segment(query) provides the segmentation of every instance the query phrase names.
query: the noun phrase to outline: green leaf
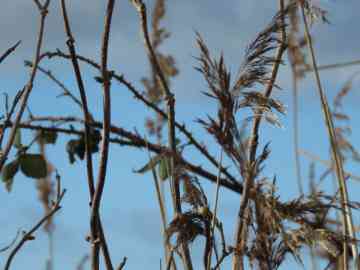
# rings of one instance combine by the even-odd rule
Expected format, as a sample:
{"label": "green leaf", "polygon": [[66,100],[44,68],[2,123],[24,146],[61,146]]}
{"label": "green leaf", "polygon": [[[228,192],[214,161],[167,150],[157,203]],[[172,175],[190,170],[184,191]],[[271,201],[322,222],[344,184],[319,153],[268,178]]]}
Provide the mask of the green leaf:
{"label": "green leaf", "polygon": [[163,158],[162,158],[159,164],[158,171],[160,180],[164,181],[165,180],[169,177],[170,169],[170,162],[169,158],[165,157]]}
{"label": "green leaf", "polygon": [[46,177],[47,173],[47,164],[43,156],[39,154],[24,154],[20,156],[20,166],[21,170],[26,176],[37,179]]}
{"label": "green leaf", "polygon": [[16,130],[14,141],[14,145],[17,149],[21,149],[22,148],[21,135],[21,130],[22,129],[18,128]]}
{"label": "green leaf", "polygon": [[152,158],[151,158],[149,162],[141,168],[137,170],[134,170],[135,173],[138,173],[143,174],[148,171],[153,169],[163,158],[163,155],[161,154],[156,156]]}
{"label": "green leaf", "polygon": [[39,141],[45,144],[55,144],[57,139],[58,135],[56,132],[48,130],[42,130],[38,135]]}
{"label": "green leaf", "polygon": [[2,180],[5,184],[5,186],[8,192],[10,192],[12,187],[13,181],[13,179],[15,175],[18,171],[19,166],[19,162],[17,159],[13,161],[4,166],[2,172]]}
{"label": "green leaf", "polygon": [[79,157],[82,161],[84,159],[85,153],[85,143],[83,138],[79,138],[81,139],[73,139],[69,141],[68,142],[66,146],[66,150],[68,153],[69,160],[72,165],[75,161],[75,155]]}

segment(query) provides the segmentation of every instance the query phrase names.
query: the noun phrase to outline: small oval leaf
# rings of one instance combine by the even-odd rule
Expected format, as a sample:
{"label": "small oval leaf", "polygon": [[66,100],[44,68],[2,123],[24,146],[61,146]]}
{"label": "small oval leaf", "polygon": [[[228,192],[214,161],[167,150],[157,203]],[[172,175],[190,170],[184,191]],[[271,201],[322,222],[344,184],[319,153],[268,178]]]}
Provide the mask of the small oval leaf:
{"label": "small oval leaf", "polygon": [[8,192],[10,192],[12,187],[13,181],[13,179],[15,175],[18,171],[19,167],[19,162],[17,159],[13,161],[4,166],[2,172],[2,180],[5,184],[5,186]]}
{"label": "small oval leaf", "polygon": [[24,154],[20,156],[20,166],[21,170],[26,176],[37,179],[46,177],[47,173],[47,164],[43,156],[39,154]]}

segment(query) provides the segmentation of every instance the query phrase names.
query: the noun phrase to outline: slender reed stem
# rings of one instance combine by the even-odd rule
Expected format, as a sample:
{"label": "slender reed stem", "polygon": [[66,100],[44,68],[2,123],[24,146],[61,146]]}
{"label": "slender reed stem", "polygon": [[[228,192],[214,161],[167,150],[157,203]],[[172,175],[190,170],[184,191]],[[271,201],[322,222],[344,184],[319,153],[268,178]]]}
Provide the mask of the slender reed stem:
{"label": "slender reed stem", "polygon": [[299,108],[298,87],[298,78],[294,69],[293,70],[292,74],[293,76],[293,133],[294,145],[293,143],[294,148],[295,166],[297,181],[299,191],[300,195],[304,194],[302,181],[301,172],[301,166],[299,152]]}
{"label": "slender reed stem", "polygon": [[[167,221],[165,204],[163,198],[160,187],[159,180],[156,173],[155,168],[152,168],[152,174],[156,191],[157,198],[159,206],[162,224],[162,229],[164,244],[165,253],[166,265],[167,265],[170,259],[171,259],[172,263],[172,269],[176,270],[176,265],[174,260],[172,260],[170,256],[170,251],[171,247],[169,245],[168,241],[166,241],[166,237]],[[152,157],[151,158],[150,150],[147,143],[148,156],[150,161]]]}
{"label": "slender reed stem", "polygon": [[[214,234],[217,217],[218,204],[219,198],[220,183],[221,173],[221,168],[223,157],[223,148],[221,148],[220,158],[219,163],[220,166],[219,167],[217,180],[216,184],[215,195],[215,201],[214,206],[212,219],[211,224],[210,237],[211,237],[210,241],[212,241],[213,238],[214,240]],[[207,270],[211,270],[211,264],[212,250],[212,246],[209,251],[207,263]]]}
{"label": "slender reed stem", "polygon": [[[345,241],[349,236],[351,239],[350,244],[353,255],[354,261],[354,265],[356,269],[360,269],[358,262],[358,254],[357,243],[353,240],[357,238],[356,237],[354,229],[351,211],[349,204],[348,193],[345,179],[343,166],[342,159],[340,156],[339,151],[337,144],[332,117],[323,88],[321,82],[319,72],[317,68],[317,63],[313,46],[312,42],[312,38],[310,32],[309,27],[305,13],[304,6],[302,2],[300,6],[305,29],[305,32],[307,40],[308,47],[311,57],[312,64],[317,87],[326,124],[330,141],[332,154],[335,165],[337,178],[339,187],[342,207],[343,224],[345,236]],[[348,260],[348,256],[344,256],[344,260]],[[347,248],[343,248],[346,253]],[[345,247],[346,247],[347,243],[345,243]],[[345,264],[349,264],[346,261]]]}
{"label": "slender reed stem", "polygon": [[[255,163],[258,144],[259,132],[260,125],[263,113],[259,112],[254,119],[249,145],[248,164],[248,171],[245,178],[244,189],[241,199],[238,215],[235,239],[235,249],[233,259],[232,270],[244,270],[244,264],[243,259],[246,242],[247,220],[246,216],[250,215],[248,209],[249,195],[250,191],[254,183],[253,167]],[[284,11],[285,9],[284,0],[279,0],[279,7],[281,15],[282,26],[280,36],[280,45],[277,51],[274,64],[272,70],[271,78],[265,90],[265,96],[270,97],[276,80],[282,57],[286,49],[286,39]]]}
{"label": "slender reed stem", "polygon": [[[182,211],[181,207],[180,194],[179,182],[177,178],[175,173],[176,165],[174,157],[177,152],[175,140],[176,140],[175,129],[175,101],[174,94],[170,90],[164,74],[159,63],[151,43],[148,31],[147,20],[146,7],[144,3],[140,0],[132,0],[134,5],[137,10],[140,17],[142,33],[143,33],[145,47],[151,62],[160,81],[160,83],[166,102],[167,109],[168,137],[169,148],[170,148],[173,154],[170,159],[171,177],[170,185],[171,189],[174,210],[176,215],[180,215]],[[193,270],[189,249],[187,245],[183,243],[181,246],[182,253],[182,257],[184,264],[186,270]]]}

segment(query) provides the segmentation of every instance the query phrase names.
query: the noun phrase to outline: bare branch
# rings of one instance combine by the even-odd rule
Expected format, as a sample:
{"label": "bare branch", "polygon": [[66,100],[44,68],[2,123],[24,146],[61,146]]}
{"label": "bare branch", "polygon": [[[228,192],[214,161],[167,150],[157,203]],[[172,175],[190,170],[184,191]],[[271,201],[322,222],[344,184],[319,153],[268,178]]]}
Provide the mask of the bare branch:
{"label": "bare branch", "polygon": [[[107,67],[108,53],[108,47],[110,32],[113,11],[114,9],[115,0],[109,0],[107,6],[105,19],[104,32],[102,41],[101,56],[101,71],[103,83],[103,117],[102,138],[99,169],[95,192],[92,199],[90,223],[92,243],[91,266],[93,270],[99,270],[99,263],[98,256],[100,244],[103,245],[104,237],[99,236],[99,232],[101,227],[99,210],[106,177],[107,164],[109,151],[111,119],[111,108],[110,85],[111,76],[110,78]],[[110,261],[106,261],[106,266],[108,270],[114,269]]]}
{"label": "bare branch", "polygon": [[9,270],[12,261],[15,256],[26,242],[29,241],[34,240],[35,237],[33,235],[41,226],[59,210],[61,209],[61,208],[60,204],[64,195],[66,191],[67,190],[63,190],[60,195],[57,199],[55,203],[52,207],[50,211],[33,226],[28,232],[24,232],[24,234],[21,240],[20,241],[11,252],[7,260],[5,265],[4,270]]}
{"label": "bare branch", "polygon": [[5,59],[6,58],[11,54],[11,53],[15,51],[18,46],[20,45],[21,41],[21,40],[19,41],[14,45],[11,47],[5,52],[0,56],[0,65]]}
{"label": "bare branch", "polygon": [[[168,119],[167,113],[165,112],[156,105],[143,96],[140,91],[135,88],[130,82],[125,79],[123,75],[118,75],[114,72],[112,72],[112,77],[122,84],[126,86],[128,90],[132,92],[136,98],[142,102],[149,108],[160,114],[160,115],[166,119]],[[189,141],[201,153],[217,168],[219,168],[219,165],[215,158],[211,155],[203,145],[199,142],[196,139],[184,124],[180,124],[179,122],[175,121],[175,126],[186,136]],[[58,57],[68,59],[71,57],[65,54],[58,50],[59,51],[53,52],[48,52],[43,54],[40,58],[49,57],[47,58]],[[241,183],[238,182],[235,177],[228,172],[226,168],[222,167],[221,168],[222,173],[235,185],[238,185],[241,190],[242,188]],[[77,55],[77,58],[82,61],[97,69],[100,69],[100,65],[90,59],[83,56]]]}
{"label": "bare branch", "polygon": [[[20,108],[15,118],[14,124],[10,132],[9,138],[7,143],[0,158],[0,172],[4,165],[8,155],[14,142],[17,127],[21,120],[24,111],[27,105],[28,99],[33,88],[33,84],[36,76],[37,71],[37,67],[40,60],[40,53],[42,45],[44,32],[45,22],[46,17],[48,12],[47,8],[50,1],[47,1],[47,5],[42,8],[38,8],[41,15],[40,22],[39,32],[34,59],[34,66],[31,71],[31,74],[29,80],[21,97]],[[34,2],[38,4],[38,0]]]}

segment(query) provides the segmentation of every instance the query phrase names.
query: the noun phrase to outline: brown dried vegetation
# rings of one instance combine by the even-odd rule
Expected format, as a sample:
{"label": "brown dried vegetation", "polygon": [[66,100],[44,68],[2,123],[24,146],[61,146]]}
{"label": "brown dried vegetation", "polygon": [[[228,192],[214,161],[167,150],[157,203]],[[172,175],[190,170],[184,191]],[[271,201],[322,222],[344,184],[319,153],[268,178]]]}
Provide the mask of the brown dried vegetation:
{"label": "brown dried vegetation", "polygon": [[[217,103],[217,114],[195,119],[213,139],[230,164],[224,166],[190,131],[187,127],[176,120],[176,104],[170,81],[179,73],[174,56],[161,52],[161,46],[171,35],[161,24],[166,14],[165,0],[156,0],[151,17],[151,29],[148,29],[148,16],[145,4],[140,0],[130,0],[138,13],[151,73],[141,79],[144,90],[140,90],[115,70],[111,71],[107,68],[108,47],[112,16],[115,1],[108,1],[105,19],[100,63],[77,54],[75,40],[72,34],[64,0],[61,1],[69,54],[59,50],[41,53],[44,26],[50,0],[44,3],[34,0],[41,19],[40,31],[34,60],[24,63],[32,71],[29,81],[14,99],[10,107],[6,98],[6,113],[2,121],[0,143],[5,141],[0,162],[5,187],[10,191],[15,174],[20,170],[27,176],[40,179],[38,185],[40,199],[45,209],[44,217],[14,246],[6,262],[5,269],[10,269],[11,262],[24,243],[34,239],[34,233],[43,225],[51,239],[54,228],[54,215],[59,209],[64,193],[61,189],[60,176],[56,177],[56,190],[50,175],[56,165],[47,160],[45,152],[47,144],[54,144],[58,135],[78,137],[69,140],[65,148],[72,164],[77,159],[86,160],[91,214],[89,220],[90,261],[92,270],[100,269],[100,256],[104,256],[105,269],[126,269],[126,258],[115,267],[105,236],[100,213],[104,184],[111,185],[106,176],[109,147],[113,144],[149,150],[149,162],[134,172],[142,174],[152,171],[163,225],[166,269],[198,269],[191,245],[198,237],[204,237],[202,267],[207,270],[225,268],[226,258],[232,257],[232,269],[279,269],[290,254],[299,264],[303,264],[304,250],[310,249],[314,258],[326,263],[326,269],[354,269],[358,267],[357,241],[350,209],[357,209],[360,205],[348,199],[345,179],[357,177],[344,172],[343,164],[349,160],[360,163],[360,154],[348,139],[351,131],[350,116],[344,110],[344,99],[351,90],[354,77],[350,78],[336,96],[332,108],[329,108],[320,83],[316,61],[308,28],[316,19],[328,23],[326,12],[309,0],[279,0],[279,9],[270,22],[248,45],[238,73],[232,75],[223,55],[214,58],[200,33],[196,33],[196,40],[199,50],[196,69],[202,76],[208,88],[204,95]],[[271,94],[281,87],[277,83],[278,71],[286,61],[284,52],[287,52],[294,82],[294,117],[295,150],[299,196],[284,202],[278,194],[277,178],[265,176],[263,169],[271,153],[268,141],[260,150],[259,139],[262,135],[260,127],[262,119],[277,127],[282,127],[278,114],[286,115],[285,106]],[[311,70],[315,72],[331,145],[332,158],[317,184],[314,164],[311,168],[310,193],[304,193],[299,158],[297,106],[298,84]],[[82,108],[83,118],[73,117],[33,116],[30,111],[28,120],[22,119],[38,70],[62,88],[62,94]],[[145,118],[145,125],[150,137],[123,128],[111,119],[111,85],[114,81],[122,84],[133,94],[137,101],[153,112],[153,117]],[[202,187],[204,179],[227,189],[239,195],[238,214],[232,232],[224,231],[217,209],[218,192],[215,206],[210,205],[209,192]],[[87,104],[87,92],[83,82],[80,61],[94,68],[101,74],[93,79],[102,86],[104,104],[102,121],[95,121]],[[40,62],[58,58],[71,61],[81,99],[77,99],[50,71],[40,67]],[[340,188],[332,196],[319,189],[320,182],[330,174],[336,175]],[[191,146],[218,171],[218,176],[210,168],[204,168],[183,153]],[[26,129],[36,131],[33,141],[27,145],[23,145],[19,136],[21,130]],[[167,221],[164,187],[170,185],[172,212]],[[0,55],[0,63],[16,52],[19,42]],[[34,142],[39,142],[40,154],[28,154]],[[7,161],[12,145],[16,151],[15,160]],[[92,156],[100,151],[100,162],[96,165]],[[228,244],[225,235],[235,235],[234,241]],[[98,176],[94,177],[94,166],[98,166]],[[333,218],[335,212],[341,217],[341,221]],[[51,269],[52,260],[50,256],[47,269]],[[83,259],[77,268],[82,269]],[[155,137],[157,142],[149,141]]]}

